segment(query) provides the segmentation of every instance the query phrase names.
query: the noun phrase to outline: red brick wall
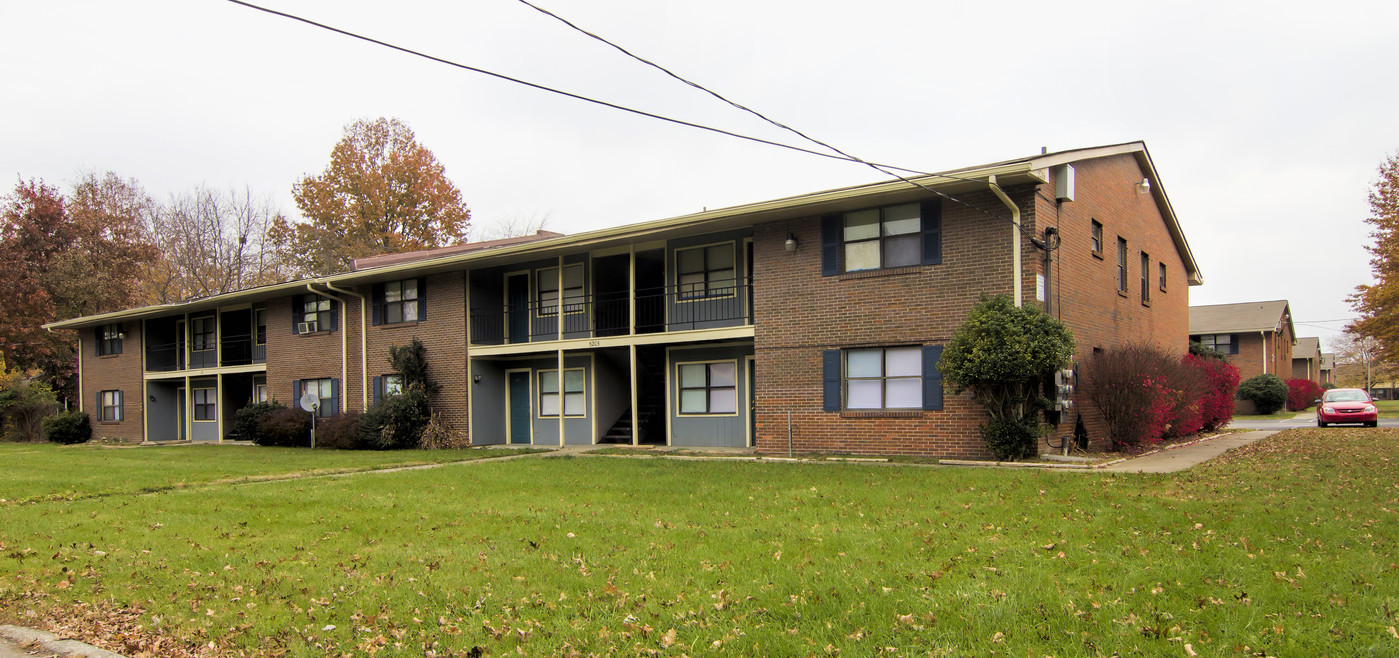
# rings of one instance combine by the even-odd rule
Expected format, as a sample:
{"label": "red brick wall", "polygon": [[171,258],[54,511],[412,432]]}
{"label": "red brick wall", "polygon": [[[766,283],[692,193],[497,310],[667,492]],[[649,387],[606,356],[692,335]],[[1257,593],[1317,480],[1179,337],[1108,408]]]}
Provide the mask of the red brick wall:
{"label": "red brick wall", "polygon": [[[1074,332],[1077,345],[1075,360],[1082,372],[1096,348],[1105,350],[1143,340],[1182,356],[1189,348],[1188,282],[1184,264],[1170,236],[1152,194],[1138,194],[1136,186],[1146,175],[1132,156],[1119,156],[1075,163],[1075,200],[1058,203],[1053,196],[1053,180],[1036,197],[1043,226],[1058,225],[1062,242],[1054,257],[1055,314]],[[1082,415],[1092,446],[1108,447],[1105,424],[1085,396],[1076,393],[1074,409],[1057,429],[1055,436],[1073,432],[1075,417]],[[1118,292],[1118,237],[1127,239],[1127,292]],[[1143,303],[1141,295],[1141,252],[1149,254],[1149,303]],[[1094,220],[1103,226],[1102,254],[1093,253],[1091,233]],[[1159,282],[1159,263],[1167,265],[1167,282],[1163,291]]]}
{"label": "red brick wall", "polygon": [[[1290,331],[1285,324],[1282,332],[1238,332],[1238,354],[1228,355],[1227,360],[1239,369],[1241,381],[1266,373],[1276,375],[1283,379],[1288,379],[1292,374],[1292,340]],[[1265,342],[1266,344],[1266,363],[1265,360]]]}
{"label": "red brick wall", "polygon": [[[868,418],[822,411],[821,354],[823,350],[854,347],[945,343],[981,295],[1011,292],[1010,224],[955,202],[943,200],[943,264],[844,276],[820,276],[820,218],[760,225],[755,228],[755,346],[757,371],[757,442],[760,452],[787,451],[787,411],[791,412],[795,450],[981,458],[988,454],[978,432],[985,411],[967,394],[944,393],[944,409]],[[1048,287],[1054,312],[1074,331],[1078,343],[1077,359],[1084,362],[1094,347],[1106,349],[1136,340],[1148,340],[1180,354],[1188,348],[1188,295],[1185,269],[1151,195],[1137,195],[1135,184],[1145,176],[1131,155],[1076,163],[1077,200],[1060,204],[1053,197],[1052,184],[1006,190],[1021,209],[1026,233],[1043,237],[1043,226],[1059,226],[1061,237]],[[1035,275],[1044,271],[1043,254],[1022,237],[1023,302],[1035,305]],[[1009,215],[1005,207],[988,192],[959,194],[958,199],[998,216]],[[1116,236],[1128,238],[1128,292],[1117,293]],[[1143,305],[1140,295],[1140,251],[1151,255],[1151,300]],[[1096,445],[1105,444],[1101,423],[1080,397],[1077,402]],[[1102,260],[1091,255],[1090,221],[1103,223],[1105,247]],[[790,230],[802,246],[794,253],[784,252],[783,241]],[[1155,266],[1167,263],[1167,286],[1161,291]],[[1058,433],[1073,431],[1073,413]]]}
{"label": "red brick wall", "polygon": [[[297,400],[293,396],[292,383],[295,379],[342,378],[341,361],[341,332],[347,332],[351,364],[358,364],[358,310],[353,302],[340,305],[339,330],[297,335],[293,331],[293,297],[288,296],[267,301],[267,381],[269,398],[289,406],[296,406]],[[355,398],[347,395],[357,368],[352,368],[348,377],[341,380],[341,403]]]}
{"label": "red brick wall", "polygon": [[[427,319],[419,322],[388,325],[370,326],[367,333],[367,366],[369,378],[392,372],[389,362],[389,351],[392,346],[408,344],[414,336],[424,344],[431,376],[442,386],[434,407],[457,429],[464,433],[468,431],[469,410],[467,400],[466,352],[466,296],[464,271],[428,276],[426,287]],[[359,409],[361,402],[357,380],[351,408]],[[351,363],[352,372],[359,372],[358,349],[356,345]],[[368,297],[372,292],[371,286],[362,286],[355,291]],[[357,313],[353,321],[359,322]],[[370,391],[370,404],[374,400]]]}
{"label": "red brick wall", "polygon": [[[80,364],[82,375],[81,405],[91,419],[94,439],[113,438],[139,442],[144,439],[144,392],[142,366],[142,347],[141,322],[129,321],[122,324],[125,335],[121,355],[96,356],[96,329],[81,329],[81,349]],[[99,422],[98,393],[103,390],[122,390],[123,420],[119,422]]]}

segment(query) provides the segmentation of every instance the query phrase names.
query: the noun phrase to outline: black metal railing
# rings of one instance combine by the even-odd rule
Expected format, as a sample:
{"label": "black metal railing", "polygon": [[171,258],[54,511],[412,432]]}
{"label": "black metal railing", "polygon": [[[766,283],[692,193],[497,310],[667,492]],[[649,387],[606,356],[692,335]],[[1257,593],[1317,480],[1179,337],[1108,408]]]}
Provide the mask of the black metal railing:
{"label": "black metal railing", "polygon": [[176,342],[146,344],[146,370],[153,372],[177,371],[185,369],[185,345],[183,341]]}
{"label": "black metal railing", "polygon": [[[470,316],[472,345],[496,345],[554,340],[560,336],[559,320],[562,316],[562,335],[565,339],[628,335],[631,310],[631,296],[625,291],[588,295],[563,296],[561,310],[556,300],[541,301],[534,299],[514,304],[473,309]],[[752,324],[751,279],[743,278],[673,286],[638,288],[635,296],[636,316],[632,325],[636,333],[655,333]]]}
{"label": "black metal railing", "polygon": [[258,363],[265,363],[265,345],[254,345],[252,334],[224,335],[219,342],[220,349],[216,352],[210,343],[200,343],[207,349],[191,349],[186,352],[186,341],[147,344],[146,349],[146,370],[152,372],[165,372],[221,366],[237,366]]}

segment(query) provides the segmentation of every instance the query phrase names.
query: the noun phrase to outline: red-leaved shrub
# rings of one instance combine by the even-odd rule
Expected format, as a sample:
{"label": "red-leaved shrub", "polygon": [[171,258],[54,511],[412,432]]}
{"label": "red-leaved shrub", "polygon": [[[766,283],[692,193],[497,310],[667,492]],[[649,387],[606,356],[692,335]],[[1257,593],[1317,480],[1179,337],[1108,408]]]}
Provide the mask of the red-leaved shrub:
{"label": "red-leaved shrub", "polygon": [[1238,368],[1224,360],[1191,354],[1187,354],[1182,360],[1185,365],[1201,373],[1204,379],[1204,389],[1200,399],[1201,431],[1211,431],[1226,425],[1232,418],[1237,390],[1241,378]]}
{"label": "red-leaved shrub", "polygon": [[1322,396],[1323,390],[1321,386],[1313,381],[1305,379],[1287,379],[1286,383],[1288,387],[1287,407],[1288,411],[1301,411],[1314,405],[1316,400]]}

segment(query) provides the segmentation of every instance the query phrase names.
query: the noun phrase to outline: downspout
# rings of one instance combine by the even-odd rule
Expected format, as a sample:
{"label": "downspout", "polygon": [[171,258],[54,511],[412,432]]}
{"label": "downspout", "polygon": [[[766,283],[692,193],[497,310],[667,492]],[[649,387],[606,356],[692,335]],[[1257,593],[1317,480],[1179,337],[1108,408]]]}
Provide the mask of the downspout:
{"label": "downspout", "polygon": [[1263,374],[1268,374],[1268,368],[1267,345],[1268,340],[1265,331],[1260,331],[1260,337],[1262,345]]}
{"label": "downspout", "polygon": [[[347,332],[342,328],[340,332],[342,335],[342,353],[341,357],[342,369],[342,373],[341,382],[347,382]],[[314,282],[306,284],[307,290],[318,295],[334,301],[341,301],[340,299],[312,287]],[[344,395],[342,394],[339,401],[342,408],[337,410],[337,412],[343,412],[346,406],[344,400]]]}
{"label": "downspout", "polygon": [[369,377],[367,373],[367,312],[368,302],[365,296],[349,290],[338,288],[328,282],[322,282],[328,290],[352,296],[360,300],[361,311],[360,350],[361,354],[362,402],[362,411],[367,411],[369,407],[369,393],[368,389]]}
{"label": "downspout", "polygon": [[996,176],[992,175],[987,177],[987,183],[990,189],[1011,212],[1011,222],[1013,226],[1012,257],[1013,283],[1013,298],[1016,307],[1022,307],[1022,274],[1021,251],[1021,214],[1019,209],[997,184]]}

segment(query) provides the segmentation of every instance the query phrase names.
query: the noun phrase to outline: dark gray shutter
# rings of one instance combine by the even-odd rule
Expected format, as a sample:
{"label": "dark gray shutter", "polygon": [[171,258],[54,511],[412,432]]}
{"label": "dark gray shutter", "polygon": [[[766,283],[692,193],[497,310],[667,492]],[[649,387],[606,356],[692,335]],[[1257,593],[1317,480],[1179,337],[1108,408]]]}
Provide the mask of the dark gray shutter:
{"label": "dark gray shutter", "polygon": [[102,391],[98,391],[96,394],[96,405],[95,409],[96,413],[95,416],[100,422],[106,419],[103,413],[102,396]]}
{"label": "dark gray shutter", "polygon": [[337,378],[331,378],[331,396],[332,402],[330,406],[333,411],[332,415],[338,414],[340,410],[340,380]]}
{"label": "dark gray shutter", "polygon": [[822,276],[829,276],[839,274],[840,270],[840,252],[842,228],[842,214],[832,214],[821,217],[821,242]]}
{"label": "dark gray shutter", "polygon": [[417,302],[418,318],[419,321],[425,321],[427,308],[426,299],[426,277],[422,277],[417,280],[418,296]]}
{"label": "dark gray shutter", "polygon": [[384,296],[384,288],[383,284],[374,284],[371,289],[371,325],[377,326],[383,323],[382,300]]}
{"label": "dark gray shutter", "polygon": [[923,384],[923,410],[943,410],[943,399],[942,376],[937,367],[943,351],[943,345],[925,345],[922,352]]}
{"label": "dark gray shutter", "polygon": [[822,353],[823,405],[823,411],[839,411],[841,407],[841,350],[827,350]]}
{"label": "dark gray shutter", "polygon": [[373,399],[373,404],[377,405],[382,399],[383,388],[382,377],[380,376],[372,376]]}
{"label": "dark gray shutter", "polygon": [[294,335],[299,333],[298,325],[302,319],[302,311],[304,308],[303,300],[301,295],[294,295],[292,298],[292,311],[291,315],[292,321],[292,331]]}
{"label": "dark gray shutter", "polygon": [[331,298],[329,306],[329,327],[325,329],[331,331],[335,331],[338,329],[339,301]]}
{"label": "dark gray shutter", "polygon": [[290,406],[294,408],[300,408],[299,401],[301,394],[301,385],[300,380],[293,380],[292,385],[293,392]]}
{"label": "dark gray shutter", "polygon": [[1231,334],[1230,347],[1229,354],[1237,355],[1239,352],[1239,334]]}
{"label": "dark gray shutter", "polygon": [[925,265],[940,264],[942,260],[941,243],[942,226],[941,215],[941,200],[930,200],[922,202],[921,207],[922,256],[921,264]]}

